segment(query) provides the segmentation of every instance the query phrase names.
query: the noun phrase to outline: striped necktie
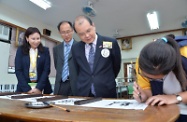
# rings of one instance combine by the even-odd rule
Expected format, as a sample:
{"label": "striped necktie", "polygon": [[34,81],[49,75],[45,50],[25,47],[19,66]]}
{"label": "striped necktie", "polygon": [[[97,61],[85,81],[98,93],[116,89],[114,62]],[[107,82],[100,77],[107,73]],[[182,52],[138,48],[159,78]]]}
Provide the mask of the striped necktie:
{"label": "striped necktie", "polygon": [[90,66],[91,71],[93,71],[94,59],[95,54],[94,50],[93,43],[88,44],[90,45],[90,49],[89,53],[88,62]]}
{"label": "striped necktie", "polygon": [[[95,57],[94,58],[95,54],[94,47],[93,48],[93,43],[88,44],[90,45],[90,49],[89,53],[88,62],[90,66],[91,72],[93,72],[94,59]],[[94,85],[92,82],[91,87],[91,93],[95,96],[96,96],[95,87],[94,89]]]}
{"label": "striped necktie", "polygon": [[68,58],[70,50],[70,45],[68,44],[65,45],[64,58],[64,63],[62,71],[63,71],[62,74],[62,81],[65,82],[67,80],[69,73]]}

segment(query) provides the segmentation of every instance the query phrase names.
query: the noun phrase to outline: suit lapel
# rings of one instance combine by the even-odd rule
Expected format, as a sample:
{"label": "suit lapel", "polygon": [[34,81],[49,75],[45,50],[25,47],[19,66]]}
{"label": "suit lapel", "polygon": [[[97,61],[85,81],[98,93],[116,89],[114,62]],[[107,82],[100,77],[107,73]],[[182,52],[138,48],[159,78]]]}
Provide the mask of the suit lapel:
{"label": "suit lapel", "polygon": [[31,56],[27,55],[25,57],[25,62],[27,66],[28,70],[30,67],[30,57]]}
{"label": "suit lapel", "polygon": [[95,56],[94,63],[93,71],[94,71],[97,63],[101,55],[102,45],[102,40],[101,36],[98,35],[97,43],[96,48]]}
{"label": "suit lapel", "polygon": [[59,53],[62,60],[64,60],[64,42],[62,42],[59,47],[58,49],[60,53]]}
{"label": "suit lapel", "polygon": [[83,42],[81,42],[80,47],[80,49],[79,47],[81,54],[80,52],[80,56],[81,58],[79,59],[82,59],[83,64],[86,68],[87,69],[88,69],[90,73],[91,70],[89,64],[86,58],[85,51],[85,43]]}
{"label": "suit lapel", "polygon": [[[70,52],[68,58],[69,61],[72,57],[71,49],[70,49]],[[73,46],[73,44],[75,44],[76,42],[74,39],[72,46]],[[73,48],[71,47],[71,48]]]}
{"label": "suit lapel", "polygon": [[37,68],[39,68],[40,64],[39,66],[42,56],[43,56],[41,52],[38,50],[37,63]]}

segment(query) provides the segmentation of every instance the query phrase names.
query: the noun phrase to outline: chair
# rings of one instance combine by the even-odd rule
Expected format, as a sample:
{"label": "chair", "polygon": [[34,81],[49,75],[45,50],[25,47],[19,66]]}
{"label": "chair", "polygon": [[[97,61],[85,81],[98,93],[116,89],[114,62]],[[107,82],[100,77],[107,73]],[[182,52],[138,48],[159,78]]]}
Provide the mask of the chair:
{"label": "chair", "polygon": [[183,68],[187,75],[187,50],[186,52],[187,48],[187,36],[186,35],[184,36],[175,36],[175,40],[178,44],[180,47],[180,51],[182,58],[182,62]]}
{"label": "chair", "polygon": [[133,83],[129,83],[127,86],[127,91],[128,99],[133,99]]}

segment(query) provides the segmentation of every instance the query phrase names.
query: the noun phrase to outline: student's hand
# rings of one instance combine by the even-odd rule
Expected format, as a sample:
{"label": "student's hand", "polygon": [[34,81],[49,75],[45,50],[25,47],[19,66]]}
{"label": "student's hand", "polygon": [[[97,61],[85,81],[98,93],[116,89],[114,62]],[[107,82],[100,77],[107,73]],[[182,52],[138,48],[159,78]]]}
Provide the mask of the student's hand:
{"label": "student's hand", "polygon": [[138,101],[139,102],[144,102],[147,98],[146,94],[145,94],[138,84],[135,82],[134,81],[133,88],[133,95],[134,99]]}
{"label": "student's hand", "polygon": [[37,94],[42,94],[42,93],[39,89],[35,88],[33,88],[33,92]]}
{"label": "student's hand", "polygon": [[154,106],[155,105],[159,105],[157,106],[168,104],[174,104],[178,103],[178,102],[175,95],[155,95],[157,96],[153,96],[149,98],[146,102],[146,104]]}
{"label": "student's hand", "polygon": [[32,94],[32,89],[26,93],[31,94]]}
{"label": "student's hand", "polygon": [[42,94],[42,93],[39,89],[35,88],[32,89],[27,93],[32,94]]}

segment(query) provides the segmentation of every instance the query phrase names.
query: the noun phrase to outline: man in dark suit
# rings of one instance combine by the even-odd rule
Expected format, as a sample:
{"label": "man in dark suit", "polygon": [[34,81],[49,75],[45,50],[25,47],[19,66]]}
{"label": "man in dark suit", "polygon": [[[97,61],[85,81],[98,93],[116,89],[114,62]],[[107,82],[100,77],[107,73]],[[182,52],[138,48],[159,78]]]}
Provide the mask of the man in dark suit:
{"label": "man in dark suit", "polygon": [[[74,65],[73,58],[71,52],[71,46],[77,42],[72,37],[74,32],[72,27],[72,23],[68,21],[63,21],[59,23],[57,27],[61,36],[63,40],[63,42],[55,47],[53,49],[54,63],[56,70],[56,77],[54,90],[54,94],[69,96],[70,95],[76,95],[76,73],[74,70]],[[64,77],[64,73],[66,73],[65,75]],[[66,77],[65,79],[63,78]]]}
{"label": "man in dark suit", "polygon": [[117,42],[117,40],[107,37],[102,36],[96,33],[96,28],[94,24],[91,20],[91,19],[85,16],[78,16],[75,20],[73,26],[75,31],[82,41],[74,45],[72,49],[72,56],[74,57],[76,69],[78,74],[77,79],[78,96],[100,97],[109,98],[116,98],[116,84],[115,79],[117,76],[120,70],[121,60],[121,55],[119,46]]}

